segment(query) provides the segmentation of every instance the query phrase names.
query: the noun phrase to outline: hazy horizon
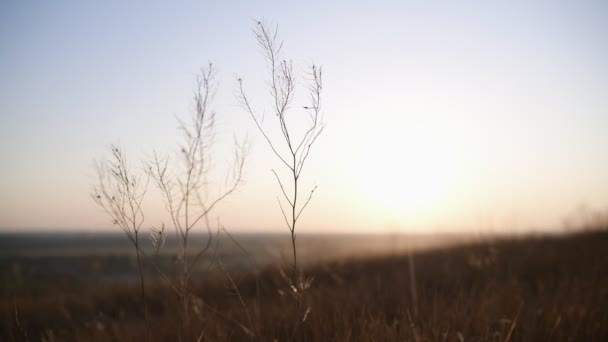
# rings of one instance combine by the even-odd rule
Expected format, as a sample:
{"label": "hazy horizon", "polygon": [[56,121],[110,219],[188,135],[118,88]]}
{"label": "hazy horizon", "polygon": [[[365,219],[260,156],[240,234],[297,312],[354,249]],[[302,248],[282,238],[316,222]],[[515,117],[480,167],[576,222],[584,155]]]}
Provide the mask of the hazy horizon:
{"label": "hazy horizon", "polygon": [[[8,1],[0,4],[0,140],[0,232],[18,230],[115,231],[105,214],[96,207],[88,194],[95,183],[94,161],[106,157],[108,144],[119,143],[126,149],[133,167],[152,156],[154,150],[167,155],[176,151],[180,138],[175,117],[186,118],[192,113],[196,73],[210,61],[217,67],[219,88],[212,106],[218,116],[213,173],[221,177],[232,157],[232,137],[250,136],[252,147],[245,170],[245,183],[213,213],[231,231],[256,231],[287,232],[275,197],[281,193],[270,170],[281,168],[235,97],[237,75],[242,78],[257,108],[267,104],[267,65],[251,31],[257,17],[277,25],[287,59],[292,57],[299,83],[305,78],[304,69],[313,62],[324,66],[323,110],[327,128],[316,143],[302,179],[304,188],[319,187],[301,220],[300,232],[522,232],[532,230],[560,230],[565,219],[575,222],[588,211],[608,211],[608,3],[563,1],[531,4],[527,2],[446,4],[387,3],[382,6],[356,2],[287,4],[279,2],[249,3],[124,3],[116,1],[94,4],[71,1],[29,3]],[[148,213],[145,228],[165,220],[163,204],[152,196],[144,204]],[[292,116],[304,105],[297,97]]]}

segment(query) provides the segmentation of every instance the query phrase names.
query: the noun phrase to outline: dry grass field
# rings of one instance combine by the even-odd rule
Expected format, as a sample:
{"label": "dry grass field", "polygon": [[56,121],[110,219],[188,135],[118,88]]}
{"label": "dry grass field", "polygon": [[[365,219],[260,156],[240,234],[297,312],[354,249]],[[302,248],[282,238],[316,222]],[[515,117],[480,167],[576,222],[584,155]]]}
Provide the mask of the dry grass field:
{"label": "dry grass field", "polygon": [[1,302],[0,339],[4,341],[131,341],[141,340],[162,341],[284,341],[288,340],[311,341],[607,341],[608,335],[608,230],[599,230],[560,236],[538,236],[476,243],[403,255],[399,254],[317,263],[306,268],[306,275],[314,280],[301,298],[302,307],[310,308],[303,323],[294,322],[296,306],[288,290],[284,276],[273,266],[251,271],[235,270],[193,281],[192,320],[186,325],[181,318],[178,298],[160,282],[149,285],[147,295],[149,319],[145,321],[136,283],[126,285],[119,282],[77,290],[56,289],[36,294],[5,295]]}

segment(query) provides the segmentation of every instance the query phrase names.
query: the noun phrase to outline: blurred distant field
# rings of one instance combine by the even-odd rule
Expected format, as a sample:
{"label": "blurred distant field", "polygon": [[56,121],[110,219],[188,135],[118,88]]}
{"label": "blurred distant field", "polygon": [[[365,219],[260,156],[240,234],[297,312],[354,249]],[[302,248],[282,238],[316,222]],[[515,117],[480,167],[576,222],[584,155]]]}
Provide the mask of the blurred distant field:
{"label": "blurred distant field", "polygon": [[[101,284],[132,282],[137,282],[137,266],[133,247],[122,233],[0,233],[0,270],[2,295],[40,293],[51,291],[56,288],[73,290]],[[394,253],[408,249],[423,249],[465,242],[476,237],[469,235],[406,235],[390,234],[341,235],[303,234],[299,238],[300,246],[298,250],[303,263],[310,264],[351,257],[365,257],[371,255]],[[291,244],[288,236],[279,234],[234,234],[229,237],[224,234],[218,239],[214,239],[213,251],[205,255],[195,272],[199,276],[218,272],[215,254],[219,254],[225,267],[235,271],[253,271],[251,267],[258,268],[273,265],[279,266],[289,261]],[[166,274],[175,272],[176,241],[170,238],[156,260]],[[193,235],[191,249],[193,253],[207,242],[207,234]],[[152,242],[144,238],[144,250],[153,255]],[[154,270],[149,270],[150,276],[155,277]]]}
{"label": "blurred distant field", "polygon": [[[217,250],[227,268],[221,272],[213,258],[208,259],[198,271],[193,287],[196,318],[188,331],[183,330],[178,319],[179,301],[157,278],[148,287],[151,326],[146,328],[138,294],[135,264],[127,242],[121,235],[3,235],[0,241],[2,281],[0,340],[61,341],[130,341],[143,340],[270,341],[274,340],[337,341],[608,341],[608,230],[600,230],[566,235],[536,236],[490,240],[464,236],[332,235],[301,235],[300,245],[307,275],[315,278],[304,299],[311,312],[295,336],[292,321],[294,306],[278,268],[285,263],[282,250],[289,247],[284,235],[237,235],[233,236],[249,254],[223,238]],[[160,263],[170,271],[172,263],[170,252],[176,246],[170,241]],[[225,275],[230,275],[238,287],[242,303]]]}

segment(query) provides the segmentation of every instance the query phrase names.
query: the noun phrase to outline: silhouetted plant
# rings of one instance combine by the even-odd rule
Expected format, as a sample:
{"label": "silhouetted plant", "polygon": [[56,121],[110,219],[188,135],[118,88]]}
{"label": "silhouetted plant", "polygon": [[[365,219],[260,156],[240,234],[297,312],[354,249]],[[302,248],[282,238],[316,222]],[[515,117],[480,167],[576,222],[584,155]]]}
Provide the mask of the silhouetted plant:
{"label": "silhouetted plant", "polygon": [[[189,283],[196,265],[212,245],[214,236],[209,225],[209,215],[224,199],[234,192],[241,183],[247,152],[247,143],[235,141],[234,162],[227,174],[225,181],[226,187],[214,198],[210,193],[208,176],[211,166],[211,150],[215,128],[215,112],[209,108],[216,88],[213,65],[209,64],[208,68],[202,70],[197,80],[197,88],[194,96],[195,112],[188,123],[179,121],[184,138],[175,162],[169,158],[161,158],[155,152],[153,161],[148,164],[146,172],[136,173],[130,169],[124,151],[117,146],[111,145],[111,158],[97,165],[98,183],[91,194],[94,200],[111,218],[114,224],[118,225],[132,243],[136,252],[141,288],[142,301],[147,323],[148,314],[145,296],[144,275],[141,258],[147,255],[141,245],[140,232],[144,222],[144,212],[142,205],[151,178],[158,187],[165,204],[179,247],[177,254],[178,280],[173,280],[160,268],[155,260],[149,259],[150,263],[178,296],[182,307],[182,318],[184,333],[189,329],[191,305],[195,305]],[[160,228],[149,228],[155,256],[158,256],[166,240],[167,235],[164,221]],[[191,240],[193,230],[200,227],[205,227],[207,232],[206,240],[201,248],[191,253],[194,244]]]}
{"label": "silhouetted plant", "polygon": [[140,282],[140,292],[146,323],[148,320],[148,313],[145,292],[145,283],[142,262],[142,253],[140,237],[140,231],[145,219],[142,203],[147,191],[150,178],[145,175],[132,171],[127,161],[127,157],[123,149],[116,145],[110,145],[111,158],[97,164],[96,169],[98,180],[97,186],[93,190],[91,195],[95,203],[111,217],[113,224],[118,226],[125,234],[133,246],[136,252],[137,265]]}
{"label": "silhouetted plant", "polygon": [[[212,245],[213,233],[209,224],[209,215],[221,201],[234,192],[241,183],[247,151],[247,144],[235,142],[234,163],[227,179],[227,188],[214,198],[210,196],[208,186],[208,174],[211,167],[211,148],[215,131],[215,119],[216,113],[209,108],[215,90],[214,71],[213,67],[210,63],[208,68],[202,70],[197,82],[197,90],[194,96],[195,111],[189,123],[180,122],[180,129],[183,133],[184,139],[179,152],[174,173],[169,171],[170,160],[166,158],[162,159],[156,155],[149,168],[152,178],[160,190],[180,247],[178,254],[178,261],[181,267],[178,286],[184,317],[184,325],[189,325],[191,292],[189,282],[196,264]],[[208,234],[204,246],[191,257],[189,254],[191,233],[196,227],[204,226]]]}
{"label": "silhouetted plant", "polygon": [[[302,173],[312,147],[323,130],[324,126],[321,110],[322,68],[312,64],[307,74],[308,103],[301,109],[307,114],[309,121],[300,137],[296,136],[293,125],[288,125],[288,112],[293,109],[291,105],[295,97],[296,80],[291,61],[282,59],[281,51],[284,43],[277,38],[278,30],[260,21],[255,25],[254,34],[267,59],[270,73],[269,90],[272,101],[272,112],[276,118],[276,129],[280,130],[281,142],[273,141],[263,126],[264,116],[261,112],[255,109],[244,88],[242,77],[238,79],[239,92],[238,98],[275,155],[288,171],[290,184],[285,182],[273,168],[272,172],[278,183],[282,196],[288,207],[287,213],[280,198],[277,198],[285,223],[290,231],[292,252],[292,269],[289,285],[297,303],[298,322],[304,321],[311,310],[308,306],[305,310],[301,304],[303,292],[310,286],[311,280],[304,277],[298,264],[296,241],[296,230],[299,218],[312,199],[316,186],[309,191],[306,197],[301,196],[303,192],[300,186]],[[278,143],[283,144],[284,148],[279,148]],[[290,190],[286,185],[291,185]]]}

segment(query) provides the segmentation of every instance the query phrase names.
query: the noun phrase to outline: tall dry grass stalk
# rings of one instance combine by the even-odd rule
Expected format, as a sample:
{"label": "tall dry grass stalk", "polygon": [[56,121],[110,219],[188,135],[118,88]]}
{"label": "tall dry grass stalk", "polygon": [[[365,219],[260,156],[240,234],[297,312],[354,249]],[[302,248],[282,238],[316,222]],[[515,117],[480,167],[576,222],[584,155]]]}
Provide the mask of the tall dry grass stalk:
{"label": "tall dry grass stalk", "polygon": [[289,113],[294,111],[292,104],[295,96],[296,80],[292,62],[282,58],[283,41],[278,39],[278,30],[259,20],[253,30],[255,37],[265,56],[269,67],[270,77],[268,84],[272,106],[271,111],[276,119],[274,129],[278,130],[280,138],[275,142],[264,126],[264,120],[263,111],[256,110],[245,90],[243,78],[238,78],[238,84],[239,88],[238,97],[243,107],[247,112],[266,141],[269,147],[288,173],[288,177],[282,178],[274,168],[272,172],[280,188],[282,200],[277,198],[284,221],[290,233],[292,252],[291,276],[288,280],[290,289],[297,303],[298,321],[297,325],[307,317],[310,311],[310,307],[302,308],[302,294],[310,285],[311,279],[304,277],[298,264],[297,247],[296,243],[298,222],[301,215],[312,199],[316,187],[305,192],[301,187],[301,177],[312,147],[324,129],[324,124],[321,109],[322,77],[322,68],[315,65],[310,66],[305,80],[307,84],[308,102],[300,109],[308,118],[307,125],[298,138],[294,124],[288,124]]}
{"label": "tall dry grass stalk", "polygon": [[[242,182],[243,173],[247,152],[247,143],[235,141],[234,158],[232,168],[228,173],[226,188],[213,198],[208,188],[208,177],[211,166],[211,149],[215,132],[215,121],[216,113],[209,107],[216,89],[215,72],[211,63],[207,68],[202,70],[197,81],[197,90],[194,95],[195,111],[189,122],[180,122],[180,128],[184,137],[177,160],[173,165],[168,158],[161,158],[156,154],[149,168],[151,176],[161,193],[174,230],[180,247],[178,257],[180,268],[180,278],[177,285],[182,305],[185,325],[189,325],[191,292],[189,282],[195,267],[205,253],[209,251],[213,241],[213,233],[209,223],[209,215],[224,199],[233,193]],[[203,247],[191,253],[190,239],[192,231],[201,225],[207,231],[207,239]],[[170,165],[176,166],[172,173],[169,168]]]}
{"label": "tall dry grass stalk", "polygon": [[137,262],[137,266],[140,283],[140,294],[145,318],[148,323],[148,313],[145,289],[145,282],[142,261],[142,251],[140,237],[140,232],[145,219],[142,203],[148,190],[149,178],[146,174],[133,171],[127,160],[126,153],[118,145],[110,145],[111,156],[107,160],[97,163],[96,168],[98,183],[93,189],[91,195],[94,202],[107,213],[114,225],[118,226],[125,234],[135,249]]}
{"label": "tall dry grass stalk", "polygon": [[[197,87],[194,97],[195,111],[189,121],[180,121],[180,129],[183,135],[183,141],[175,158],[161,157],[155,152],[153,160],[140,172],[133,171],[127,161],[126,153],[119,146],[111,145],[111,157],[96,166],[98,181],[92,192],[92,197],[96,204],[105,211],[115,225],[119,226],[131,242],[135,249],[141,287],[141,298],[147,323],[148,313],[145,293],[143,261],[146,254],[140,238],[145,219],[142,203],[147,192],[150,179],[156,184],[166,207],[170,222],[161,224],[160,228],[150,227],[150,233],[154,250],[154,256],[158,256],[166,240],[166,225],[173,227],[179,246],[177,256],[178,278],[173,279],[160,268],[155,258],[146,258],[180,299],[182,310],[183,335],[187,335],[191,329],[190,318],[194,303],[190,283],[193,272],[197,265],[212,246],[214,235],[209,224],[209,216],[218,205],[236,190],[243,180],[243,174],[247,153],[247,141],[240,142],[235,139],[234,157],[233,163],[226,173],[225,187],[217,191],[209,189],[209,174],[212,167],[211,160],[216,114],[210,107],[217,86],[213,67],[210,63],[207,68],[203,69],[197,79]],[[202,247],[197,249],[191,240],[193,231],[199,227],[207,231],[207,237]]]}

